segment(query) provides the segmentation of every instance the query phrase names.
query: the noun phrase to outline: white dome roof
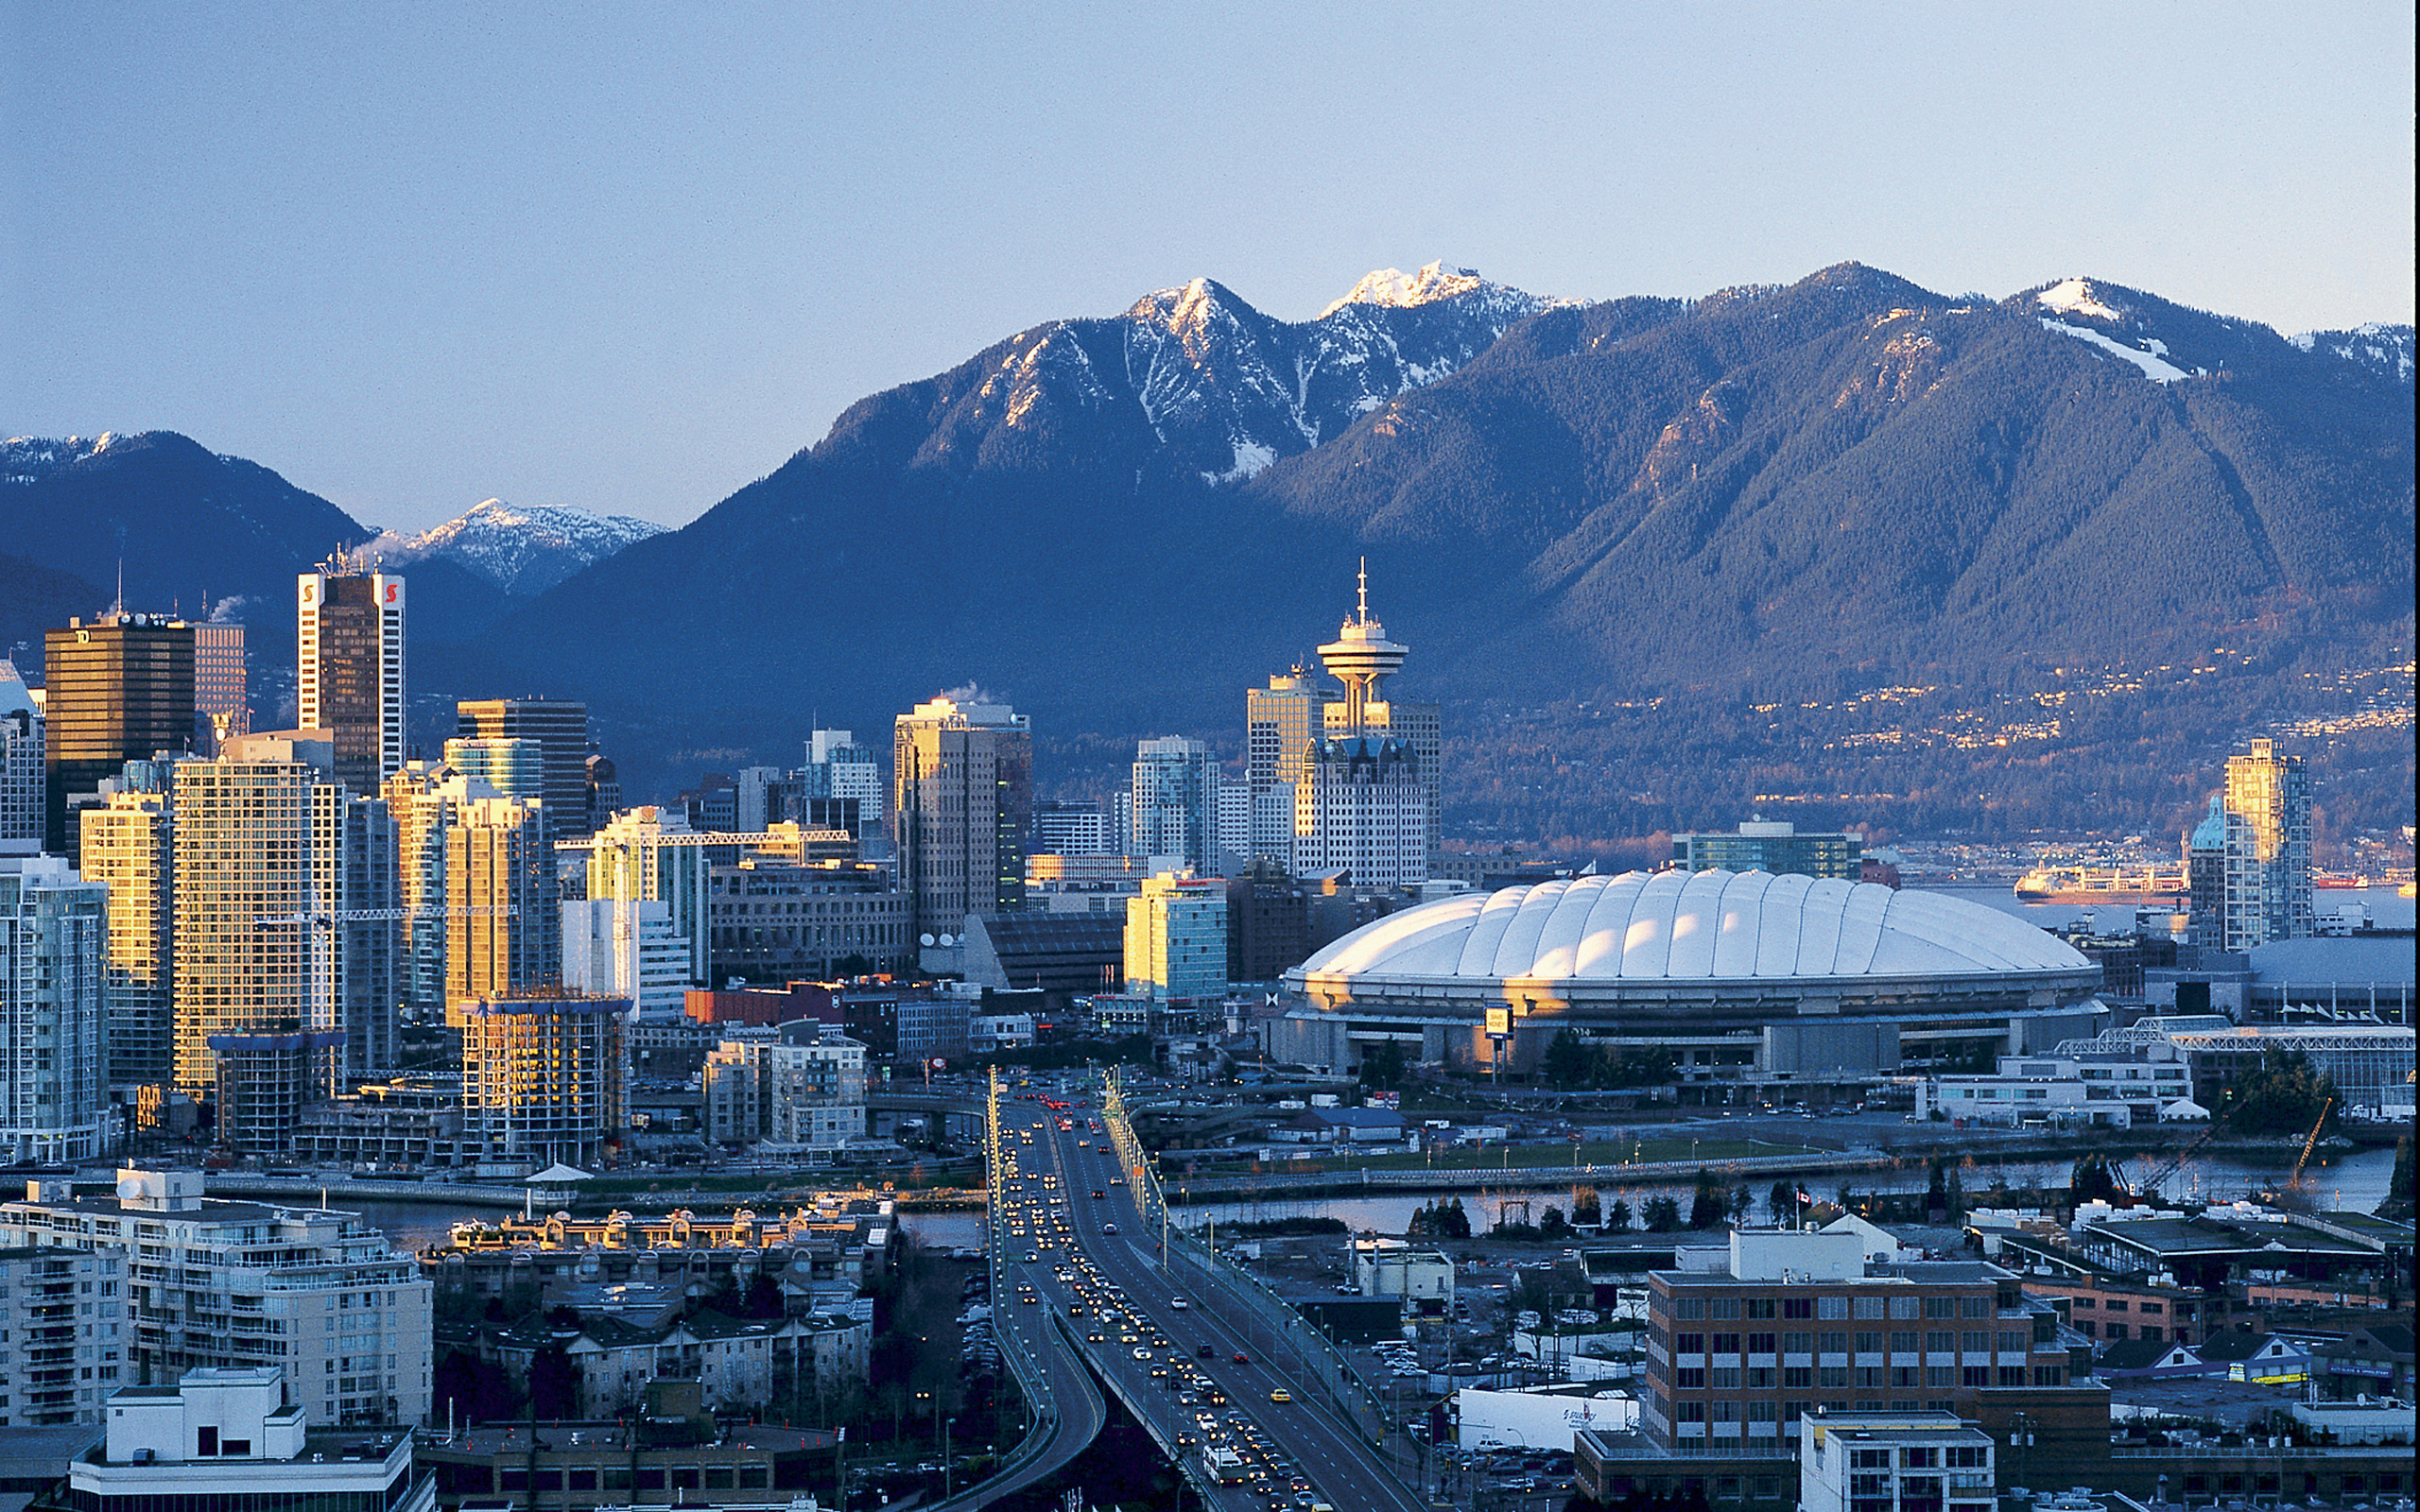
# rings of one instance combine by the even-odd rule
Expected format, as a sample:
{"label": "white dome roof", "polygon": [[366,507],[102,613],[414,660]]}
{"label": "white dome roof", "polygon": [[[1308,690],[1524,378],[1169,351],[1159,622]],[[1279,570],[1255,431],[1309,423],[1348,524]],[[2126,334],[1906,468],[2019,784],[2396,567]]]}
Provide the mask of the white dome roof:
{"label": "white dome roof", "polygon": [[1565,880],[1451,898],[1391,914],[1318,951],[1300,970],[1302,976],[1350,975],[1457,979],[1737,981],[1757,979],[1983,975],[2088,970],[2088,960],[2066,943],[2009,914],[1942,894],[1796,875],[1672,870]]}

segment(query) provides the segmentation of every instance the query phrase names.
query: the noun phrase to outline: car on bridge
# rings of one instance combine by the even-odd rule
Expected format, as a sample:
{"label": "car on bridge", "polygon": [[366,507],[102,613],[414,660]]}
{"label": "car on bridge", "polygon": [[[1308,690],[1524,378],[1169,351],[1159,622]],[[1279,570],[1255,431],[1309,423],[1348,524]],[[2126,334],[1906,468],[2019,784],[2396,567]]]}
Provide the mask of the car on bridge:
{"label": "car on bridge", "polygon": [[1280,1387],[1271,1389],[1269,1395],[1270,1401],[1274,1404],[1284,1404],[1290,1403],[1292,1400],[1289,1392],[1286,1388]]}

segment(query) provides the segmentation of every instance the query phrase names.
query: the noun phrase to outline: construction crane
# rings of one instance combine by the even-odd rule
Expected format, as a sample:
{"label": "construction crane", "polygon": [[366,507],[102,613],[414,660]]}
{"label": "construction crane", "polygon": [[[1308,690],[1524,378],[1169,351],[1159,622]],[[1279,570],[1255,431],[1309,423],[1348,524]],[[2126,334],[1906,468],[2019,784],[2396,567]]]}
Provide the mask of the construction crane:
{"label": "construction crane", "polygon": [[334,995],[331,953],[320,940],[339,926],[357,923],[406,921],[424,918],[516,918],[517,907],[508,904],[353,909],[314,909],[285,914],[254,916],[254,926],[260,930],[307,927],[305,971],[309,979],[308,1028],[321,1032],[339,1031],[332,1003]]}
{"label": "construction crane", "polygon": [[2220,1125],[2215,1120],[2185,1147],[2168,1159],[2140,1183],[2128,1183],[2128,1190],[2138,1198],[2146,1201],[2156,1197],[2164,1183],[2174,1175],[2178,1168],[2218,1132]]}
{"label": "construction crane", "polygon": [[2305,1168],[2314,1150],[2334,1101],[2332,1097],[2324,1102],[2323,1107],[2301,1147],[2298,1157],[2283,1189],[2291,1192],[2299,1187]]}

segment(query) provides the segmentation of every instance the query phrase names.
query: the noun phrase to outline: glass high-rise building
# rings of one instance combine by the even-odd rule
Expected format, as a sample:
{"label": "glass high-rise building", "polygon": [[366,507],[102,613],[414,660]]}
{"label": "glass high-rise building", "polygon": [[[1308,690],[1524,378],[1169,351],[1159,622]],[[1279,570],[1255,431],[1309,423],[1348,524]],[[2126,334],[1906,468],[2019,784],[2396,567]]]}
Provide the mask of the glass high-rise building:
{"label": "glass high-rise building", "polygon": [[204,755],[216,755],[228,739],[251,733],[245,626],[214,621],[195,624],[197,748]]}
{"label": "glass high-rise building", "polygon": [[0,1051],[9,1071],[0,1080],[0,1149],[11,1162],[85,1160],[100,1154],[106,1097],[104,973],[107,890],[101,885],[85,881],[60,856],[0,854]]}
{"label": "glass high-rise building", "polygon": [[11,662],[0,658],[0,846],[18,841],[39,846],[44,837],[46,776],[44,717]]}
{"label": "glass high-rise building", "polygon": [[1206,743],[1176,735],[1140,741],[1132,771],[1128,799],[1128,852],[1138,856],[1173,858],[1201,876],[1210,874],[1218,868],[1220,773],[1218,760]]}
{"label": "glass high-rise building", "polygon": [[113,613],[88,625],[78,622],[45,633],[45,850],[64,856],[77,854],[74,811],[96,799],[102,781],[117,776],[126,761],[191,748],[195,729],[195,637],[193,626],[158,615]]}
{"label": "glass high-rise building", "polygon": [[912,899],[912,927],[918,935],[961,934],[969,915],[990,917],[1020,909],[1024,902],[1026,839],[1032,823],[1032,739],[1028,719],[1004,705],[960,703],[942,696],[896,717],[894,735],[892,817],[898,877]]}
{"label": "glass high-rise building", "polygon": [[337,780],[356,796],[374,797],[383,782],[405,763],[405,578],[389,574],[322,571],[298,575],[298,723],[302,730],[327,730],[335,741]]}
{"label": "glass high-rise building", "polygon": [[2310,792],[2308,776],[2301,757],[2279,754],[2272,739],[2253,740],[2250,752],[2228,760],[2223,795],[2227,839],[2224,950],[2243,951],[2267,941],[2309,936],[2315,933]]}
{"label": "glass high-rise building", "polygon": [[537,743],[540,787],[525,789],[495,783],[510,796],[542,797],[558,838],[575,838],[591,833],[586,802],[587,770],[591,747],[589,713],[584,702],[536,697],[458,701],[458,737],[466,740],[528,739]]}
{"label": "glass high-rise building", "polygon": [[103,803],[82,811],[79,859],[85,879],[107,888],[107,936],[104,971],[107,1002],[109,1080],[116,1086],[158,1085],[171,1079],[174,1056],[173,808],[166,792],[131,790],[114,793]]}

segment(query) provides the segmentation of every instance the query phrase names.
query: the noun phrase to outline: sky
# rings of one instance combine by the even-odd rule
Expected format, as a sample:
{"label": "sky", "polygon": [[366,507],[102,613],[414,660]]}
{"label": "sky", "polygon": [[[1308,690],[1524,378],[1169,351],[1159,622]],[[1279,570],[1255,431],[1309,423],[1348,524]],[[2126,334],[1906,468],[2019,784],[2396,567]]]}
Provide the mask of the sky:
{"label": "sky", "polygon": [[1207,275],[1276,318],[1310,319],[1370,269],[1443,260],[1541,295],[1694,295],[1860,260],[1943,293],[2006,295],[2069,275],[2100,278],[2290,332],[2414,319],[2413,37],[2409,5],[1496,4],[962,5],[125,5],[0,1],[0,435],[53,437],[168,428],[271,468],[375,526],[425,528],[490,496],[683,524],[818,439],[856,398],[943,370],[1011,333],[1052,318],[1117,314],[1147,292]]}

